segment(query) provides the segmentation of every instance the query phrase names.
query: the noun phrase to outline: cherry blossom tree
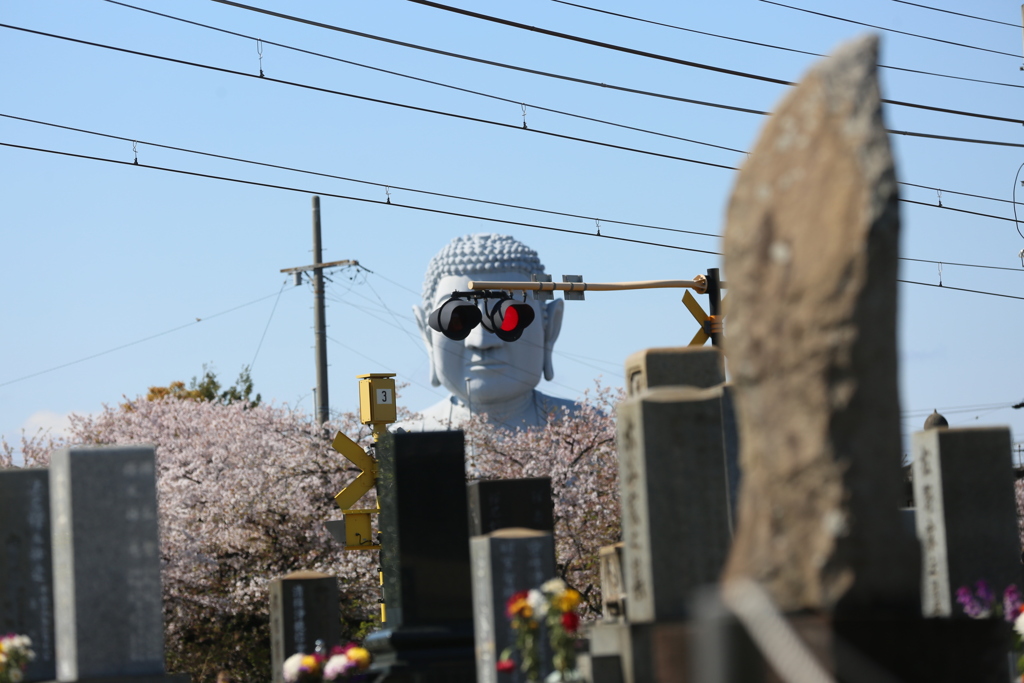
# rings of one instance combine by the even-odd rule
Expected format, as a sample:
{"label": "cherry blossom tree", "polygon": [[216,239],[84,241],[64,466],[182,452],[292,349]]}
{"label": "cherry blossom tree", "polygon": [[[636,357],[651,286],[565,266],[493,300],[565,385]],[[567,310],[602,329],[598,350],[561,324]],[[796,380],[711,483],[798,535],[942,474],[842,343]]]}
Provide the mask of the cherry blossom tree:
{"label": "cherry blossom tree", "polygon": [[[139,397],[93,415],[72,415],[68,436],[23,435],[17,448],[0,439],[0,467],[13,467],[19,452],[25,467],[46,467],[51,451],[66,444],[105,445],[150,443],[156,446],[158,500],[168,669],[189,672],[197,683],[211,681],[218,670],[229,669],[240,683],[266,679],[269,668],[268,584],[272,579],[302,568],[338,576],[347,637],[358,637],[378,624],[377,553],[346,552],[327,534],[323,522],[340,517],[332,496],[352,480],[358,471],[329,446],[333,435],[340,430],[365,447],[371,435],[352,412],[340,415],[321,429],[302,411],[272,405],[198,400],[170,393],[157,401]],[[582,593],[591,616],[600,610],[596,561],[599,546],[618,541],[618,490],[612,409],[615,393],[599,387],[575,412],[538,429],[515,432],[497,430],[478,417],[467,425],[467,476],[474,479],[551,476],[555,498],[556,538],[559,571],[564,579]],[[365,507],[375,504],[371,491]]]}
{"label": "cherry blossom tree", "polygon": [[620,512],[617,453],[615,443],[614,404],[622,400],[624,394],[599,385],[584,397],[577,409],[542,428],[516,431],[508,431],[487,424],[486,417],[477,416],[464,426],[467,438],[467,473],[470,479],[501,479],[546,476],[551,477],[554,500],[556,557],[560,577],[583,596],[582,613],[585,618],[595,618],[601,612],[598,554],[599,547],[620,541]]}

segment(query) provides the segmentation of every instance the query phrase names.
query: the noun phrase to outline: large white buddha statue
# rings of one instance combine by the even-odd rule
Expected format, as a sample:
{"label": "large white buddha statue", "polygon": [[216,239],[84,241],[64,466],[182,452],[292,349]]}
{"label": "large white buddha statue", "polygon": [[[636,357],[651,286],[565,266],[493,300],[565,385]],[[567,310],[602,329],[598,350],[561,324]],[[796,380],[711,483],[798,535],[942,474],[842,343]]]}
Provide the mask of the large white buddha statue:
{"label": "large white buddha statue", "polygon": [[[529,292],[526,301],[534,308],[535,320],[515,342],[505,342],[478,324],[465,340],[455,341],[430,328],[428,322],[429,314],[455,291],[467,291],[469,281],[530,281],[533,274],[544,275],[544,267],[535,251],[510,236],[491,234],[477,234],[456,238],[431,259],[424,281],[422,306],[414,306],[415,316],[430,358],[430,377],[432,385],[445,387],[451,395],[422,411],[419,419],[394,425],[410,431],[454,430],[471,415],[485,413],[492,424],[512,429],[544,425],[561,411],[575,407],[574,401],[547,396],[536,389],[542,375],[547,380],[553,379],[552,350],[561,328],[564,300],[537,301]],[[515,294],[521,301],[522,293]]]}

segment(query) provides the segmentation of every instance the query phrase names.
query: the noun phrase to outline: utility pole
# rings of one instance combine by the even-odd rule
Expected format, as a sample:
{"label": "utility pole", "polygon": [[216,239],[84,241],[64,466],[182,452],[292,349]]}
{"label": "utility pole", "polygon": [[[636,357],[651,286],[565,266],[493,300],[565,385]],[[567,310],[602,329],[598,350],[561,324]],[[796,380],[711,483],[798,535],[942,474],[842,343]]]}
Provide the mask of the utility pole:
{"label": "utility pole", "polygon": [[[323,268],[314,268],[313,285],[315,302],[314,313],[317,401],[317,423],[323,425],[329,418],[329,408],[327,362],[324,282]],[[313,260],[315,264],[322,264],[322,256],[320,202],[319,196],[313,195],[312,201]]]}
{"label": "utility pole", "polygon": [[301,284],[301,273],[313,271],[312,281],[315,301],[314,316],[316,371],[316,417],[318,425],[323,425],[330,417],[329,407],[326,336],[324,278],[323,272],[325,268],[331,267],[359,265],[356,260],[345,260],[327,263],[322,263],[320,196],[313,195],[312,200],[313,255],[314,263],[308,266],[283,269],[279,272],[296,274],[296,285]]}

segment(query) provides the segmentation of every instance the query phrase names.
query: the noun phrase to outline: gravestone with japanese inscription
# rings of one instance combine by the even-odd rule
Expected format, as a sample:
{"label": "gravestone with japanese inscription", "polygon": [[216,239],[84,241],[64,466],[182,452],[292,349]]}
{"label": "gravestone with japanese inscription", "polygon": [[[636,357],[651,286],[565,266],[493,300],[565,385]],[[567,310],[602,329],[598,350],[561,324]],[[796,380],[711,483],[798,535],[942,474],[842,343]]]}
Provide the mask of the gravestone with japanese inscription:
{"label": "gravestone with japanese inscription", "polygon": [[[474,536],[470,542],[473,577],[473,603],[476,658],[478,683],[497,683],[501,680],[510,683],[526,683],[526,676],[520,669],[520,657],[515,653],[516,670],[499,676],[495,665],[502,651],[514,643],[515,636],[505,612],[507,602],[516,592],[539,588],[543,583],[556,576],[554,541],[552,533],[523,528],[505,528],[482,535]],[[540,674],[542,679],[552,672],[550,646],[542,615],[538,615],[541,621],[539,636]]]}
{"label": "gravestone with japanese inscription", "polygon": [[473,613],[469,542],[469,529],[463,433],[459,431],[383,434],[377,445],[379,522],[386,616],[384,629],[370,634],[363,643],[375,658],[370,672],[378,683],[415,680],[421,683],[472,683],[476,678],[473,638]]}
{"label": "gravestone with japanese inscription", "polygon": [[0,593],[0,634],[15,633],[29,636],[36,656],[25,671],[25,682],[55,679],[55,664],[52,567],[50,544],[49,473],[44,469],[11,469],[0,471]]}
{"label": "gravestone with japanese inscription", "polygon": [[922,610],[925,616],[966,616],[955,603],[955,591],[962,586],[972,587],[981,579],[999,594],[1008,585],[1022,586],[1021,550],[1018,532],[1010,431],[1004,428],[936,429],[915,433],[912,438],[914,495],[916,503],[915,519],[923,553],[922,589]]}
{"label": "gravestone with japanese inscription", "polygon": [[127,676],[137,680],[164,679],[164,648],[154,448],[150,447],[110,447],[67,447],[52,453],[50,469],[50,501],[54,592],[55,637],[58,680],[66,682]]}
{"label": "gravestone with japanese inscription", "polygon": [[313,571],[298,571],[273,580],[270,584],[271,673],[274,683],[283,683],[283,662],[294,653],[313,654],[317,641],[322,641],[325,651],[340,643],[340,627],[341,621],[338,582],[334,576]]}
{"label": "gravestone with japanese inscription", "polygon": [[728,487],[722,452],[721,387],[702,389],[691,387],[656,387],[624,401],[618,411],[619,480],[622,510],[622,541],[624,545],[624,577],[630,623],[686,619],[690,593],[699,586],[716,581],[727,557],[730,541]]}

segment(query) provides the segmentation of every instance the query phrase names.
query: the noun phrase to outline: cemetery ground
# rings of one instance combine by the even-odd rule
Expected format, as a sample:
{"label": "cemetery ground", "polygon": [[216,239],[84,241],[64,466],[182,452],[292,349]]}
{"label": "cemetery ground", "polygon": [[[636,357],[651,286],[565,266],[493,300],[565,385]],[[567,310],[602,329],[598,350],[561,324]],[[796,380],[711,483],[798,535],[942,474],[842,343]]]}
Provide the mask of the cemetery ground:
{"label": "cemetery ground", "polygon": [[[41,651],[31,680],[156,683],[168,679],[163,660],[205,682],[222,668],[244,681],[281,680],[283,656],[312,650],[313,640],[361,637],[375,661],[368,675],[378,683],[526,681],[749,683],[775,681],[947,683],[1016,681],[1021,645],[1009,622],[1023,622],[1020,505],[1007,428],[930,428],[912,435],[913,510],[907,510],[900,447],[895,293],[899,236],[896,171],[882,119],[875,37],[840,46],[780,102],[738,177],[726,219],[724,267],[728,273],[727,382],[720,348],[647,349],[626,360],[628,395],[599,390],[574,413],[541,429],[505,433],[475,419],[461,431],[384,434],[371,450],[378,462],[380,561],[370,552],[341,553],[324,532],[333,494],[352,478],[328,445],[335,429],[370,447],[368,433],[351,414],[322,430],[298,413],[263,404],[219,403],[176,397],[133,401],[72,422],[72,447],[33,437],[21,445],[26,464],[49,468],[0,472],[6,538],[0,579]],[[388,617],[382,625],[367,618],[378,604],[381,572]],[[577,607],[590,622],[574,650]]]}

